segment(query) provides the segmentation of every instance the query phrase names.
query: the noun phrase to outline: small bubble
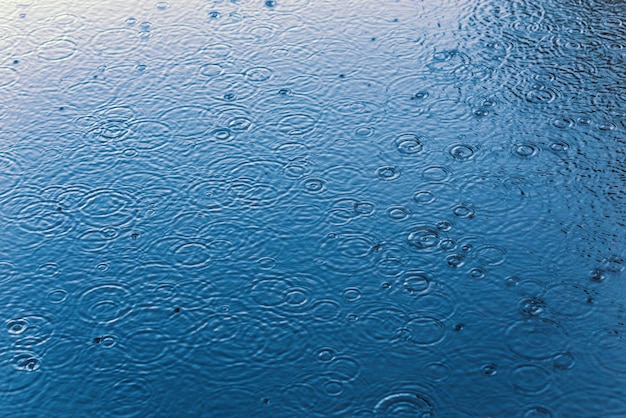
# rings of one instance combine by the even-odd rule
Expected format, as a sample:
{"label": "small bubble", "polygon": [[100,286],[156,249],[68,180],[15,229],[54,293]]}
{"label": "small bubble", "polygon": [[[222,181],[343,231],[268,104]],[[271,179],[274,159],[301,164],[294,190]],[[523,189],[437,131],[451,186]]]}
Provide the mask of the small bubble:
{"label": "small bubble", "polygon": [[607,275],[605,271],[601,269],[597,268],[592,271],[590,279],[595,282],[602,282],[606,280],[607,279]]}
{"label": "small bubble", "polygon": [[560,129],[566,129],[571,128],[575,124],[574,120],[571,119],[566,117],[562,117],[555,119],[553,122],[553,126],[554,126]]}
{"label": "small bubble", "polygon": [[520,301],[519,305],[519,309],[521,313],[525,316],[531,317],[535,317],[541,315],[545,310],[546,306],[544,301],[538,298],[532,297],[528,297],[530,298],[525,298]]}
{"label": "small bubble", "polygon": [[391,286],[392,286],[390,282],[384,282],[381,284],[381,288],[386,290],[391,288]]}
{"label": "small bubble", "polygon": [[483,374],[490,377],[496,375],[497,373],[498,366],[495,364],[487,364],[483,366],[482,369]]}
{"label": "small bubble", "polygon": [[447,231],[445,232],[452,230],[453,226],[453,225],[450,221],[444,220],[443,220],[436,223],[436,228],[441,231]]}
{"label": "small bubble", "polygon": [[318,351],[317,356],[318,360],[322,361],[323,362],[328,362],[332,361],[335,357],[335,353],[333,349],[331,348],[323,348]]}
{"label": "small bubble", "polygon": [[474,109],[473,113],[475,116],[480,118],[485,117],[489,115],[489,110],[481,108],[476,108],[478,109]]}
{"label": "small bubble", "polygon": [[359,321],[358,320],[359,318],[357,314],[353,313],[349,313],[347,317],[348,321],[353,322]]}
{"label": "small bubble", "polygon": [[429,97],[429,93],[426,91],[420,91],[416,93],[410,98],[413,100],[423,100]]}
{"label": "small bubble", "polygon": [[266,0],[265,2],[265,6],[271,8],[275,7],[277,2],[274,0]]}
{"label": "small bubble", "polygon": [[287,88],[280,88],[277,93],[280,95],[289,95],[291,94],[291,90]]}
{"label": "small bubble", "polygon": [[587,117],[582,117],[578,118],[578,123],[581,125],[586,126],[591,124],[591,119]]}
{"label": "small bubble", "polygon": [[486,272],[484,269],[478,268],[474,268],[470,270],[469,273],[470,278],[475,279],[481,279],[485,278],[486,274]]}
{"label": "small bubble", "polygon": [[455,249],[457,244],[455,240],[447,238],[440,241],[439,247],[445,251],[449,251]]}
{"label": "small bubble", "polygon": [[175,307],[173,310],[174,313],[179,313],[181,309],[179,307]]}
{"label": "small bubble", "polygon": [[553,359],[553,367],[558,370],[569,370],[574,367],[575,359],[572,353],[567,352],[565,353],[560,353],[556,355]]}
{"label": "small bubble", "polygon": [[598,129],[602,131],[612,131],[616,129],[616,125],[614,123],[610,122],[604,122],[598,126]]}
{"label": "small bubble", "polygon": [[19,60],[18,59],[14,59],[16,60],[13,60],[13,64],[15,65],[19,64]]}
{"label": "small bubble", "polygon": [[518,286],[521,281],[521,280],[519,277],[515,276],[507,276],[504,281],[507,287],[513,287]]}
{"label": "small bubble", "polygon": [[96,337],[93,339],[93,343],[96,344],[100,344],[102,340],[102,338],[100,337]]}
{"label": "small bubble", "polygon": [[458,268],[462,267],[465,263],[465,257],[461,254],[455,254],[457,253],[446,256],[446,261],[449,266],[453,268]]}
{"label": "small bubble", "polygon": [[215,19],[220,17],[220,13],[217,11],[210,11],[208,14],[208,15],[211,19]]}
{"label": "small bubble", "polygon": [[131,25],[135,25],[137,21],[137,19],[133,17],[130,17],[126,19],[126,24]]}
{"label": "small bubble", "polygon": [[263,398],[262,401],[265,405],[269,405],[270,403],[270,399],[268,398]]}
{"label": "small bubble", "polygon": [[561,141],[557,141],[550,144],[550,149],[555,152],[565,152],[569,150],[570,146],[565,142]]}
{"label": "small bubble", "polygon": [[454,326],[454,331],[458,332],[462,330],[463,329],[465,325],[463,323],[459,323]]}
{"label": "small bubble", "polygon": [[156,8],[159,10],[165,10],[169,8],[170,7],[169,3],[165,2],[159,2],[156,4]]}

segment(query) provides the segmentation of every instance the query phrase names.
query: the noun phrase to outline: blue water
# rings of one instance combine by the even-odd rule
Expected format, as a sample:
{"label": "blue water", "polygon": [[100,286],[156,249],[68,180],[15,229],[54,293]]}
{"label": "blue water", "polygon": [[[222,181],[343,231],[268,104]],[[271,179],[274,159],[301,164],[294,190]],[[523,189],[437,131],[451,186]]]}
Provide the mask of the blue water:
{"label": "blue water", "polygon": [[534,417],[626,417],[626,409],[626,5],[620,1],[373,0],[57,1],[3,1],[0,12],[0,415],[8,417]]}

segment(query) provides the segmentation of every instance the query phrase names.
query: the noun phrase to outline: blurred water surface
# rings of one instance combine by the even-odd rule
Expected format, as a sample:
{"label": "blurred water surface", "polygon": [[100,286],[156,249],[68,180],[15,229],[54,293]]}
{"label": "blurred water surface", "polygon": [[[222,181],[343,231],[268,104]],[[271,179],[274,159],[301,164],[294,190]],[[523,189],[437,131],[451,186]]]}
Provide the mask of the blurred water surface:
{"label": "blurred water surface", "polygon": [[626,291],[624,271],[626,252],[626,6],[621,1],[370,0],[92,1],[4,1],[0,13],[0,329],[0,407],[4,416],[409,417],[626,417]]}

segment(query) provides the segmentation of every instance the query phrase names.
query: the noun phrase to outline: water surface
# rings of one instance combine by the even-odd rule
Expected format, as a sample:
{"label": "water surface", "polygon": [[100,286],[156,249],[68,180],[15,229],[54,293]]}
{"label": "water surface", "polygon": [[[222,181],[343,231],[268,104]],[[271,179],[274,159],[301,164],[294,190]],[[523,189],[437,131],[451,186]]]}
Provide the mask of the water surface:
{"label": "water surface", "polygon": [[159,1],[5,1],[0,12],[0,312],[4,327],[0,332],[0,406],[5,416],[442,417],[626,417],[625,236],[626,8],[620,1],[394,1],[252,0],[163,2]]}

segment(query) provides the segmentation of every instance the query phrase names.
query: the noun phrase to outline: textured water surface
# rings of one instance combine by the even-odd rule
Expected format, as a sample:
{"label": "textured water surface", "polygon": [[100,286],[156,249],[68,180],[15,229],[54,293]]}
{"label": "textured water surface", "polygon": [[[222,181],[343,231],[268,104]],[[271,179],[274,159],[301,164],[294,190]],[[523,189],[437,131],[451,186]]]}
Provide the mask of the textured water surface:
{"label": "textured water surface", "polygon": [[411,417],[626,417],[626,168],[626,7],[621,1],[370,0],[77,1],[3,1],[0,12],[0,404],[2,416]]}

